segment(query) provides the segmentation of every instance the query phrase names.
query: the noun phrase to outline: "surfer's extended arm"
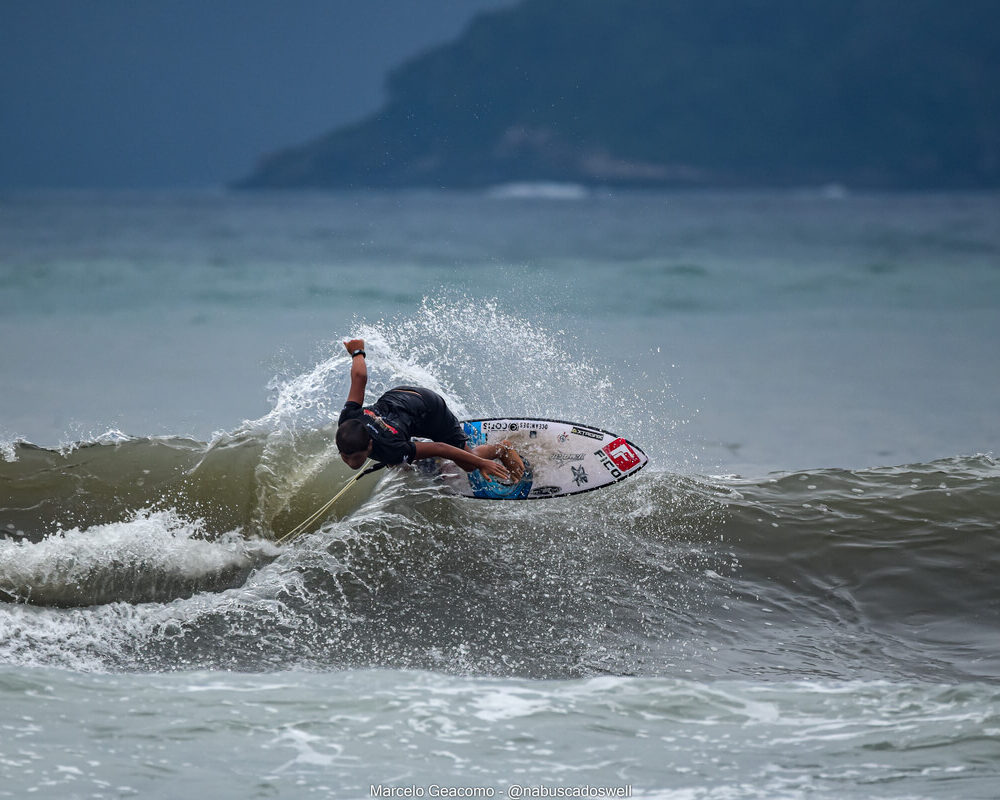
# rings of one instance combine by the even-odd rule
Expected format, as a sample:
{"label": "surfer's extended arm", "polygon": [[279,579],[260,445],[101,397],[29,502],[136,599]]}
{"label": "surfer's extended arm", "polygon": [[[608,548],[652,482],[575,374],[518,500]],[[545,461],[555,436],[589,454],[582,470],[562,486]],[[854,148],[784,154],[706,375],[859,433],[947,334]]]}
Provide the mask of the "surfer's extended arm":
{"label": "surfer's extended arm", "polygon": [[[347,400],[349,402],[357,402],[360,406],[364,404],[365,391],[367,380],[367,370],[364,352],[364,339],[353,339],[344,342],[345,347],[352,356],[351,371],[351,385]],[[359,356],[352,355],[360,350]]]}
{"label": "surfer's extended arm", "polygon": [[510,474],[506,467],[487,458],[483,458],[468,450],[464,450],[442,442],[414,442],[416,459],[432,457],[439,457],[448,459],[454,462],[466,472],[470,472],[477,469],[485,475],[492,475],[504,481],[510,481]]}

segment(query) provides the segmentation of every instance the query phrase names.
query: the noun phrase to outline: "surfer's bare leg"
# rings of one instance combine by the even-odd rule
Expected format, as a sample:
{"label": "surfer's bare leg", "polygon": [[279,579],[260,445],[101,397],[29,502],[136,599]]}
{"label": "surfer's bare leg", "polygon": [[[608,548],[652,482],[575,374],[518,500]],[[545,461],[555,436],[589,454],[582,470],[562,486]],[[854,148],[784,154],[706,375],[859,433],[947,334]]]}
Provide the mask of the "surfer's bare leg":
{"label": "surfer's bare leg", "polygon": [[475,455],[492,460],[499,460],[509,472],[513,483],[519,482],[524,475],[524,463],[512,445],[507,439],[497,444],[484,444],[470,449]]}

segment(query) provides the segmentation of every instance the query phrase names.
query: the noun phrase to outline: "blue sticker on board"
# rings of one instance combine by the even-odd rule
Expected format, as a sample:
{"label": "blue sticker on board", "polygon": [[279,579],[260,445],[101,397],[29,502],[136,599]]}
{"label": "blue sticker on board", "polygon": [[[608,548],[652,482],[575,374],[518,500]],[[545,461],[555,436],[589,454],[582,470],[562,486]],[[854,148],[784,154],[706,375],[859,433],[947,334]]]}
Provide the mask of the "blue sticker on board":
{"label": "blue sticker on board", "polygon": [[533,471],[530,463],[527,459],[523,459],[524,473],[518,484],[506,484],[485,476],[478,470],[467,473],[470,485],[473,491],[473,495],[478,498],[493,499],[520,499],[527,498],[531,490],[533,479]]}
{"label": "blue sticker on board", "polygon": [[461,422],[463,431],[468,438],[468,443],[470,447],[475,447],[480,445],[486,443],[486,436],[482,430],[482,422],[477,421],[473,422]]}

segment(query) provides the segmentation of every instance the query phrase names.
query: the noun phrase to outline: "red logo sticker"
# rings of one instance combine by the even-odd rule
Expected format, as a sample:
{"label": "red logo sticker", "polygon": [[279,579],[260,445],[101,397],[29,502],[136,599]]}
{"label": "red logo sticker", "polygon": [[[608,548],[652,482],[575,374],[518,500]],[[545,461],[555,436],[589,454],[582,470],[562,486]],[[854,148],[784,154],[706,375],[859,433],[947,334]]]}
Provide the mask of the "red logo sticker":
{"label": "red logo sticker", "polygon": [[623,438],[618,438],[603,448],[603,450],[609,457],[619,470],[625,472],[638,465],[642,461],[627,441]]}

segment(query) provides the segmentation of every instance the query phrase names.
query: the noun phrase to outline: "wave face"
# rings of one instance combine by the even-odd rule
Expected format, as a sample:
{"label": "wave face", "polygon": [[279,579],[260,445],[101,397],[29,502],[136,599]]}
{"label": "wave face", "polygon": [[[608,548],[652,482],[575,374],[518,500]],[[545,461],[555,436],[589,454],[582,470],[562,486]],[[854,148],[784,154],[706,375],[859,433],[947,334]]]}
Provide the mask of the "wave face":
{"label": "wave face", "polygon": [[[418,315],[361,329],[371,356],[371,394],[405,381],[441,390],[459,414],[552,411],[628,434],[648,448],[653,465],[638,476],[601,492],[538,503],[486,503],[449,496],[419,474],[399,472],[358,484],[324,521],[289,546],[274,543],[332,496],[351,474],[336,456],[332,436],[346,381],[347,357],[336,352],[307,372],[275,383],[272,413],[206,443],[188,439],[110,437],[56,451],[12,442],[0,464],[0,631],[0,662],[92,670],[409,668],[492,676],[571,678],[598,674],[787,680],[808,679],[995,680],[999,674],[1000,466],[986,455],[867,470],[810,470],[750,480],[685,475],[681,438],[662,405],[663,388],[647,394],[589,366],[561,338],[485,305],[473,316],[464,304],[426,303]],[[487,327],[496,335],[481,348],[449,346]],[[516,357],[527,336],[538,357],[523,363]],[[478,387],[461,397],[454,385]]]}
{"label": "wave face", "polygon": [[[79,502],[63,484],[83,485],[103,465],[105,481],[92,484],[110,496],[114,469],[139,458],[151,477],[143,486],[114,496],[119,522],[81,510],[75,527],[47,535],[8,536],[0,544],[0,584],[8,598],[44,605],[106,605],[72,610],[0,607],[9,624],[30,622],[30,635],[4,639],[4,661],[128,669],[394,667],[533,677],[572,677],[595,674],[735,676],[968,680],[995,678],[1000,670],[998,561],[1000,557],[1000,467],[988,457],[959,458],[892,469],[801,472],[753,482],[737,479],[696,479],[666,472],[648,472],[601,493],[534,504],[486,504],[449,496],[414,473],[385,477],[368,503],[284,548],[271,544],[248,465],[249,443],[222,449],[147,440],[82,448],[66,455],[28,450],[3,472],[62,459],[77,469],[47,472],[54,488],[66,488],[63,508]],[[198,467],[179,468],[198,453],[220,458],[214,492],[182,494]],[[323,495],[303,489],[270,523],[303,515]],[[152,509],[156,486],[179,493],[170,510]],[[38,515],[51,519],[57,504],[40,504]],[[45,484],[26,482],[35,493]]]}
{"label": "wave face", "polygon": [[[1000,649],[995,635],[1000,621],[1000,587],[995,579],[1000,563],[1000,466],[989,456],[944,459],[929,463],[858,471],[824,470],[787,474],[756,483],[726,482],[731,493],[720,535],[732,544],[740,566],[733,571],[731,589],[744,607],[767,613],[773,647],[758,667],[773,673],[796,672],[796,665],[810,662],[821,675],[841,676],[834,666],[841,658],[870,676],[900,669],[903,674],[945,680],[964,678],[995,678],[1000,672]],[[753,624],[754,637],[764,630]],[[787,654],[790,667],[781,661]]]}
{"label": "wave face", "polygon": [[[329,487],[346,478],[346,468],[329,460],[329,436],[319,431],[310,436],[281,437],[248,430],[207,443],[177,438],[140,438],[88,443],[64,450],[49,450],[18,442],[12,449],[13,460],[0,462],[0,481],[5,487],[0,546],[0,597],[43,605],[76,606],[120,601],[133,602],[167,600],[205,590],[216,591],[241,584],[252,569],[277,554],[270,532],[285,529],[287,520],[304,518],[327,498]],[[340,509],[345,514],[364,496],[358,493]]]}

